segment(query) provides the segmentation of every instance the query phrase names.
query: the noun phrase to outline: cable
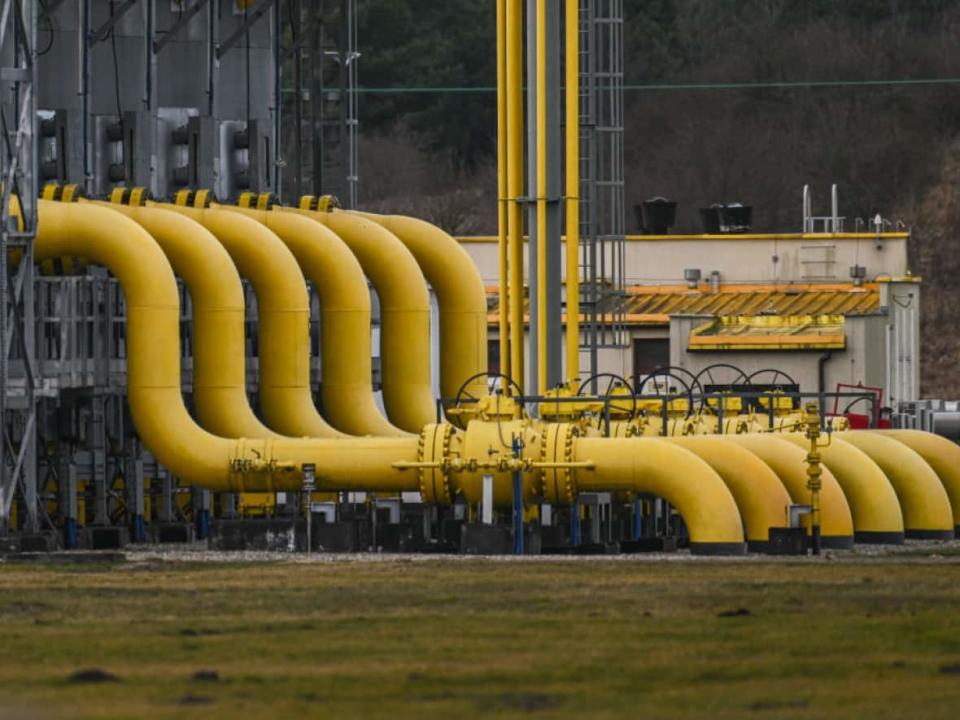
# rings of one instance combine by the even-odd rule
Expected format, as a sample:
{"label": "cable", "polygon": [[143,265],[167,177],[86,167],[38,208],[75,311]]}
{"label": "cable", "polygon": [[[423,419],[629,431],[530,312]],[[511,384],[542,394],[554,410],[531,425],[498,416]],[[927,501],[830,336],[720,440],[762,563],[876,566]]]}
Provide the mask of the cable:
{"label": "cable", "polygon": [[[724,90],[767,89],[800,89],[823,88],[929,86],[960,85],[960,78],[909,78],[905,79],[817,81],[730,82],[726,83],[674,83],[652,84],[632,84],[623,86],[623,91]],[[358,87],[355,92],[365,94],[469,94],[496,93],[496,86],[409,86],[407,87]],[[284,89],[284,92],[292,92],[292,89]]]}
{"label": "cable", "polygon": [[37,50],[36,57],[40,58],[50,52],[54,44],[55,38],[55,27],[47,5],[47,0],[40,0],[41,8],[42,8],[40,16],[46,22],[49,35],[49,41],[46,47],[41,51]]}
{"label": "cable", "polygon": [[[114,69],[115,93],[116,109],[121,131],[121,144],[125,138],[125,132],[121,102],[120,79],[118,57],[116,43],[116,34],[114,25],[109,31],[111,43],[112,58]],[[110,17],[114,17],[115,4],[115,0],[110,0]],[[124,152],[127,150],[121,145]],[[127,159],[123,157],[125,164]]]}
{"label": "cable", "polygon": [[[250,126],[250,108],[251,86],[250,69],[251,65],[250,46],[250,39],[249,28],[245,33],[245,96],[247,131],[249,136]],[[243,20],[245,24],[247,20],[247,9],[248,5],[244,3],[243,10]],[[251,145],[254,141],[254,138],[250,137],[248,141]]]}

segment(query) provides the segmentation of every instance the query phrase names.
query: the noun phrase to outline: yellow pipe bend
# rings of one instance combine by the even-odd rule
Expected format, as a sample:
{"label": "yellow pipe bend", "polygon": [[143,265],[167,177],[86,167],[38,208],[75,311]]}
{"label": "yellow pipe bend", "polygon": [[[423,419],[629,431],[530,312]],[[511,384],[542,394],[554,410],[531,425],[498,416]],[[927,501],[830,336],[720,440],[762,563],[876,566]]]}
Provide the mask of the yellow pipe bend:
{"label": "yellow pipe bend", "polygon": [[843,439],[862,450],[874,460],[888,477],[898,497],[903,514],[906,537],[918,539],[950,539],[954,537],[954,518],[950,501],[943,484],[933,470],[919,454],[897,439],[871,431],[850,431],[842,433]]}
{"label": "yellow pipe bend", "polygon": [[580,491],[628,491],[650,493],[667,500],[679,511],[689,530],[692,552],[699,554],[743,554],[746,549],[741,516],[731,491],[709,464],[692,452],[665,439],[651,438],[634,439],[578,438],[573,443],[573,460],[580,462],[593,461],[597,466],[592,470],[575,470],[576,484]]}
{"label": "yellow pipe bend", "polygon": [[[807,473],[806,452],[778,436],[761,434],[724,435],[726,441],[745,447],[766,463],[777,474],[795,504],[810,504],[810,493],[807,487]],[[828,468],[823,468],[821,493],[821,526],[823,547],[840,548],[850,548],[853,543],[854,528],[849,505],[837,481]]]}
{"label": "yellow pipe bend", "polygon": [[421,220],[404,216],[351,212],[379,224],[395,235],[411,252],[437,297],[439,317],[440,371],[439,384],[443,398],[454,398],[469,378],[475,379],[464,389],[474,397],[481,397],[487,394],[486,377],[476,378],[488,371],[487,315],[486,294],[482,279],[473,261],[461,244],[440,228]]}
{"label": "yellow pipe bend", "polygon": [[246,390],[244,323],[245,309],[243,290],[239,274],[224,246],[200,224],[177,213],[157,207],[143,207],[97,202],[132,219],[152,235],[161,248],[175,271],[185,281],[193,306],[193,333],[194,337],[192,382],[194,403],[199,422],[209,432],[227,437],[280,437],[257,419],[250,405]]}
{"label": "yellow pipe bend", "polygon": [[204,430],[193,421],[184,405],[180,383],[179,294],[171,265],[155,240],[136,222],[108,208],[90,204],[57,203],[42,200],[35,249],[36,260],[66,256],[82,256],[108,268],[124,288],[127,313],[127,375],[129,407],[139,436],[158,461],[186,483],[221,492],[296,490],[302,486],[302,463],[315,464],[318,490],[375,490],[389,492],[418,491],[417,473],[399,472],[392,465],[398,461],[415,462],[418,457],[418,438],[306,439],[223,439]]}
{"label": "yellow pipe bend", "polygon": [[789,525],[789,507],[792,501],[783,484],[770,467],[747,449],[725,441],[720,437],[691,436],[672,438],[668,441],[692,452],[709,464],[724,481],[734,498],[745,526],[749,550],[760,552],[766,550],[770,527],[784,527]]}
{"label": "yellow pipe bend", "polygon": [[950,501],[954,519],[955,533],[960,531],[960,446],[945,438],[932,433],[916,430],[902,429],[904,430],[873,431],[893,438],[917,452],[938,476],[946,491]]}
{"label": "yellow pipe bend", "polygon": [[[904,539],[904,524],[900,503],[890,481],[877,464],[865,453],[835,433],[829,445],[819,450],[824,465],[836,478],[849,504],[853,519],[855,542],[901,544]],[[799,433],[784,433],[777,436],[793,443],[804,450],[809,449],[809,440]]]}
{"label": "yellow pipe bend", "polygon": [[381,369],[383,400],[389,420],[403,431],[417,432],[437,419],[430,379],[430,304],[424,276],[412,254],[395,235],[374,222],[343,211],[323,212],[281,207],[280,212],[300,213],[315,219],[328,227],[344,241],[359,261],[378,294],[381,314]]}
{"label": "yellow pipe bend", "polygon": [[304,278],[293,255],[275,234],[254,220],[222,209],[201,209],[165,204],[160,206],[184,215],[199,222],[218,238],[232,258],[240,274],[251,281],[256,296],[259,322],[258,353],[260,406],[266,424],[275,431],[287,436],[326,438],[347,436],[333,428],[322,418],[314,403],[310,383],[309,299]]}
{"label": "yellow pipe bend", "polygon": [[389,423],[375,404],[372,386],[371,315],[369,290],[361,266],[344,242],[330,229],[310,218],[291,213],[279,213],[228,206],[216,206],[252,218],[274,232],[292,252],[304,274],[313,282],[320,301],[321,356],[323,415],[338,430],[353,435],[402,436],[407,434]]}

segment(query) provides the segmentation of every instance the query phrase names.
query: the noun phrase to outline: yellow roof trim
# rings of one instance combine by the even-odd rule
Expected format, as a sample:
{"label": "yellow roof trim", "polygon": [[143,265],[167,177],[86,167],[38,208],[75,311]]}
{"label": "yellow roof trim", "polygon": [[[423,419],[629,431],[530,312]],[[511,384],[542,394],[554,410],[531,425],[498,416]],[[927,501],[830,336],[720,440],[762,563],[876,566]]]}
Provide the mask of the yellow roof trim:
{"label": "yellow roof trim", "polygon": [[[699,241],[754,241],[825,240],[848,241],[886,239],[892,240],[899,239],[908,240],[911,234],[907,232],[889,232],[877,234],[873,233],[763,233],[707,235],[703,234],[653,235],[625,235],[626,242]],[[498,236],[462,236],[456,238],[461,244],[497,244],[499,240]]]}
{"label": "yellow roof trim", "polygon": [[794,315],[790,316],[737,316],[716,318],[693,329],[690,334],[688,346],[690,351],[748,351],[835,349],[845,349],[845,317],[841,315]]}

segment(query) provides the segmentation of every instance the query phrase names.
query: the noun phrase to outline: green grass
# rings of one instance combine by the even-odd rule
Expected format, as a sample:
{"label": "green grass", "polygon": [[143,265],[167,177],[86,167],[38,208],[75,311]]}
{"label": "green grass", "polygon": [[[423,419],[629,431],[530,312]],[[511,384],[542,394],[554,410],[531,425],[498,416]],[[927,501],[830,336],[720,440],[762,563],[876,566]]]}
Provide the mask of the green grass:
{"label": "green grass", "polygon": [[[960,704],[960,563],[892,559],[778,563],[523,562],[451,561],[320,564],[123,564],[93,567],[0,565],[0,718],[299,717],[431,718],[436,717],[879,718],[955,718]],[[95,667],[116,675],[118,682],[71,683],[71,673]],[[201,670],[216,670],[218,682],[191,680]],[[744,608],[749,614],[720,616]]]}

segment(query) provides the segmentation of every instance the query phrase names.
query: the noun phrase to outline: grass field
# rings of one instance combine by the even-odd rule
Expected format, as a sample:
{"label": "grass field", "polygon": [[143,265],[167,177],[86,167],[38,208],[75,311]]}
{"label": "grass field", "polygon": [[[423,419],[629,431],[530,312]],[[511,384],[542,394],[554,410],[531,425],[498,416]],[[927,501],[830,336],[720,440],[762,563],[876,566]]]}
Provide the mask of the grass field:
{"label": "grass field", "polygon": [[0,565],[0,718],[431,717],[874,718],[955,718],[960,716],[960,562],[945,559],[842,559],[796,562],[675,562],[625,561],[503,562],[475,560],[310,563],[178,563],[151,561],[96,565]]}

